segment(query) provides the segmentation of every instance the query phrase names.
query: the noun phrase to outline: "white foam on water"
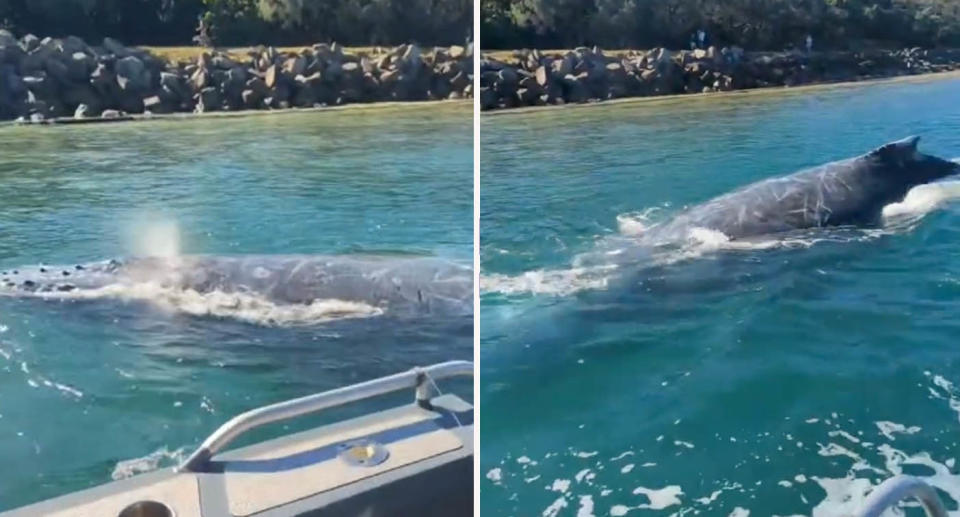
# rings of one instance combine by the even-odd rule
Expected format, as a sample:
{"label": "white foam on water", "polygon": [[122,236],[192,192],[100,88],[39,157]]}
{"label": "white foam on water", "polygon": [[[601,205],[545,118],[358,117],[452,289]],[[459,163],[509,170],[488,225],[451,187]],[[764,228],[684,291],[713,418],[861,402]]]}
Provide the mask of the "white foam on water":
{"label": "white foam on water", "polygon": [[578,472],[574,477],[577,483],[581,483],[585,480],[589,481],[593,479],[596,475],[591,472],[591,469],[587,468],[588,469],[583,469]]}
{"label": "white foam on water", "polygon": [[595,517],[594,510],[594,504],[592,496],[588,495],[584,495],[579,497],[580,503],[577,513],[577,517]]}
{"label": "white foam on water", "polygon": [[657,510],[661,510],[672,506],[681,504],[680,496],[684,495],[680,485],[669,485],[659,489],[652,489],[644,487],[637,487],[631,492],[635,495],[645,495],[649,499],[650,503],[638,505],[636,508]]}
{"label": "white foam on water", "polygon": [[363,303],[332,299],[324,300],[315,300],[309,304],[278,304],[257,293],[213,291],[201,293],[195,290],[172,287],[156,282],[118,283],[92,289],[77,289],[65,292],[37,292],[20,294],[48,299],[78,300],[113,299],[124,301],[146,302],[166,311],[191,315],[233,319],[265,326],[286,326],[315,324],[344,319],[373,317],[383,314],[383,309]]}
{"label": "white foam on water", "polygon": [[716,490],[708,496],[703,497],[695,499],[694,501],[702,505],[708,505],[712,503],[718,499],[722,494],[724,490]]}
{"label": "white foam on water", "polygon": [[[720,480],[705,484],[700,480],[689,480],[700,497],[686,499],[679,479],[659,479],[654,487],[636,486],[633,476],[643,477],[647,473],[622,460],[628,455],[602,453],[598,458],[589,452],[589,470],[581,462],[582,450],[592,450],[596,443],[567,447],[565,452],[546,454],[538,468],[557,477],[553,484],[541,485],[553,497],[560,496],[567,504],[555,502],[552,508],[559,516],[563,509],[591,496],[591,505],[601,497],[607,498],[607,515],[622,516],[647,510],[661,511],[678,516],[693,514],[726,515],[735,507],[733,515],[742,517],[764,511],[744,504],[772,490],[776,497],[802,506],[782,512],[788,514],[800,513],[817,517],[846,517],[858,511],[877,484],[893,476],[906,473],[920,478],[939,489],[948,508],[955,508],[960,500],[960,474],[953,471],[958,461],[949,447],[937,452],[907,448],[919,441],[902,439],[905,434],[931,438],[926,443],[944,443],[941,435],[954,431],[948,421],[944,429],[937,429],[934,419],[922,428],[890,420],[859,421],[832,412],[824,417],[796,419],[797,430],[791,429],[775,442],[767,444],[768,451],[751,455],[734,467],[747,467],[748,462],[778,464],[775,449],[790,463],[799,451],[792,446],[801,441],[794,433],[804,432],[804,442],[817,444],[803,449],[803,472],[779,472],[777,477],[757,480],[754,468],[736,470],[749,477],[741,480]],[[918,396],[926,396],[930,388],[933,401],[945,401],[943,411],[951,422],[960,405],[960,399],[952,381],[930,372],[925,372],[928,385],[920,383]],[[517,470],[503,473],[503,486],[509,491],[514,480],[520,487],[521,469],[514,460],[500,464]],[[750,436],[738,436],[736,443],[760,443],[772,434],[768,432]],[[717,444],[697,443],[709,455],[711,447],[724,447],[728,437],[717,435]],[[822,440],[806,434],[822,432]],[[873,428],[878,440],[868,441]],[[953,510],[950,517],[960,517],[960,510]],[[903,515],[902,509],[896,509],[890,515]],[[645,496],[648,501],[631,499],[636,496]],[[595,511],[595,506],[588,506],[589,511]],[[645,454],[639,448],[636,455]]]}
{"label": "white foam on water", "polygon": [[750,511],[739,506],[734,508],[734,510],[730,513],[728,517],[749,517]]}
{"label": "white foam on water", "polygon": [[653,220],[656,214],[661,211],[663,207],[658,206],[644,209],[640,211],[622,214],[617,215],[616,220],[619,233],[626,236],[639,236],[643,234],[655,223]]}
{"label": "white foam on water", "polygon": [[77,389],[67,385],[49,380],[41,378],[44,385],[56,389],[65,394],[78,399],[82,398],[84,396],[83,392]]}
{"label": "white foam on water", "polygon": [[128,478],[143,473],[170,466],[176,465],[184,461],[188,452],[187,447],[182,447],[171,451],[166,446],[143,457],[119,461],[115,466],[111,475],[113,480],[119,480]]}
{"label": "white foam on water", "polygon": [[566,269],[557,269],[553,270],[541,269],[525,272],[519,275],[508,275],[498,274],[480,275],[480,287],[483,292],[496,293],[507,295],[531,294],[564,296],[585,290],[602,289],[606,287],[613,271],[617,269],[616,265],[611,264],[606,266],[590,267],[577,267]]}
{"label": "white foam on water", "polygon": [[899,219],[913,220],[920,218],[953,200],[960,199],[960,181],[940,181],[916,186],[909,191],[901,202],[892,203],[884,207],[882,212],[885,222],[897,223]]}
{"label": "white foam on water", "polygon": [[840,430],[829,431],[828,436],[833,437],[840,436],[854,443],[860,443],[861,440],[857,438],[851,434],[845,431]]}
{"label": "white foam on water", "polygon": [[502,479],[502,468],[493,468],[486,473],[486,478],[496,484],[500,483]]}
{"label": "white foam on water", "polygon": [[538,463],[527,456],[521,456],[516,459],[516,463],[523,464],[530,464],[535,465]]}
{"label": "white foam on water", "polygon": [[568,479],[555,479],[552,484],[549,488],[550,491],[558,492],[564,494],[568,492],[571,484],[571,481]]}
{"label": "white foam on water", "polygon": [[[953,383],[940,375],[933,375],[932,380],[935,387],[940,388],[944,393],[942,394],[930,387],[930,392],[935,396],[939,398],[945,398],[948,402],[949,408],[958,414],[958,421],[960,421],[960,396],[955,388]],[[924,376],[931,377],[930,372],[924,372]]]}
{"label": "white foam on water", "polygon": [[[26,378],[26,383],[33,388],[39,388],[44,387],[56,390],[63,395],[79,400],[83,398],[84,394],[80,389],[54,380],[39,374],[29,367],[25,361],[19,361],[19,368]],[[5,359],[9,360],[13,357],[8,351],[0,353]]]}
{"label": "white foam on water", "polygon": [[854,514],[861,509],[866,498],[874,486],[869,479],[854,477],[853,473],[849,473],[845,478],[821,478],[815,476],[811,478],[820,485],[826,494],[823,500],[812,509],[812,517],[847,517]]}
{"label": "white foam on water", "polygon": [[556,517],[560,512],[562,510],[568,506],[568,502],[564,496],[561,496],[557,499],[542,512],[543,517]]}
{"label": "white foam on water", "polygon": [[897,438],[893,435],[897,433],[910,435],[921,431],[921,427],[913,426],[908,427],[902,424],[888,421],[878,421],[874,423],[878,428],[880,433],[889,440],[894,440]]}

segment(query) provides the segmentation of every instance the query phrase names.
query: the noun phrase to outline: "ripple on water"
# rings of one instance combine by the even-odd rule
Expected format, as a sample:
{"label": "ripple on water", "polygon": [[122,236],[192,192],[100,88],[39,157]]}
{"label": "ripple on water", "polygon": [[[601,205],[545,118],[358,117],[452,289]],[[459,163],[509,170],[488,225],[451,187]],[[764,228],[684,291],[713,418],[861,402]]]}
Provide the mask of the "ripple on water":
{"label": "ripple on water", "polygon": [[[560,451],[535,452],[527,447],[515,461],[508,455],[486,472],[486,490],[531,494],[523,487],[539,485],[554,496],[543,510],[545,516],[560,515],[565,508],[577,506],[579,515],[601,515],[622,516],[641,512],[676,516],[699,514],[745,517],[752,513],[772,515],[769,507],[753,512],[750,502],[759,499],[780,501],[786,515],[811,515],[815,517],[846,517],[858,510],[874,487],[888,478],[900,474],[916,475],[940,490],[952,515],[960,515],[960,474],[953,472],[957,461],[951,454],[933,453],[921,449],[923,440],[939,442],[944,438],[952,441],[946,451],[956,448],[955,428],[942,430],[884,420],[859,422],[836,412],[803,419],[804,433],[812,431],[820,436],[810,448],[790,432],[775,436],[716,437],[715,443],[696,444],[708,451],[729,442],[753,443],[754,452],[734,469],[742,474],[740,478],[687,480],[682,484],[672,483],[667,469],[657,468],[657,462],[643,462],[646,471],[636,469],[636,462],[661,456],[663,452],[636,448],[604,457],[598,451],[587,454],[575,447]],[[920,387],[930,398],[945,401],[944,409],[960,413],[960,392],[944,377],[925,371],[926,384]],[[796,463],[799,455],[810,470],[783,475],[780,479],[755,477],[750,473],[771,472],[769,465]],[[810,461],[813,457],[830,458],[831,464]],[[922,439],[907,444],[903,437]],[[679,453],[670,461],[685,461]]]}

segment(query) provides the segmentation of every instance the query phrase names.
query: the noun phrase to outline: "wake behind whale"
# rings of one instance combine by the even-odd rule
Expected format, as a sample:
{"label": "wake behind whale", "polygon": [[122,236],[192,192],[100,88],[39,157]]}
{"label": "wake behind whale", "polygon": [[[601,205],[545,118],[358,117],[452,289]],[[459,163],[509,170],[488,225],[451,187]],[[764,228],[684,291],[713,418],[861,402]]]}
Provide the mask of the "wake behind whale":
{"label": "wake behind whale", "polygon": [[940,181],[960,172],[958,163],[923,154],[918,151],[919,137],[910,137],[878,148],[864,155],[757,182],[687,209],[670,219],[652,224],[648,222],[649,212],[618,217],[621,234],[600,239],[593,250],[576,256],[570,269],[531,271],[518,276],[483,275],[481,288],[485,291],[506,294],[533,293],[566,295],[586,289],[601,289],[641,269],[666,265],[720,251],[802,247],[825,241],[841,242],[865,240],[911,228],[927,213],[949,200],[960,196],[960,183]]}
{"label": "wake behind whale", "polygon": [[289,255],[233,256],[188,255],[184,256],[135,258],[69,266],[36,266],[0,271],[0,294],[55,299],[111,299],[145,301],[172,311],[204,316],[227,317],[263,324],[308,324],[350,318],[363,318],[385,315],[398,318],[433,316],[456,316],[472,314],[472,268],[454,262],[431,257],[356,255]]}

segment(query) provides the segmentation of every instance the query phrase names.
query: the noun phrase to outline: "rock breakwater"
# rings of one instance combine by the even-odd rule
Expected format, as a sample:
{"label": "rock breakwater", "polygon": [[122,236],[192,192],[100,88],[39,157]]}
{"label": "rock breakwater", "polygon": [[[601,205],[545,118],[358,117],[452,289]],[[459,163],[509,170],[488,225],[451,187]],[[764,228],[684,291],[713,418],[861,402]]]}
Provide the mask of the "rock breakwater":
{"label": "rock breakwater", "polygon": [[129,114],[253,110],[317,107],[380,101],[412,101],[469,98],[473,93],[473,44],[425,49],[411,43],[366,54],[349,52],[337,44],[319,44],[294,52],[282,52],[272,47],[257,47],[246,50],[244,59],[237,59],[237,52],[210,51],[189,62],[172,62],[106,37],[99,45],[90,45],[76,37],[41,39],[30,34],[19,39],[0,29],[0,119],[39,122],[59,118],[84,119],[118,119]]}
{"label": "rock breakwater", "polygon": [[582,47],[563,53],[523,50],[514,52],[512,59],[499,60],[485,55],[481,57],[479,100],[483,110],[570,103],[580,103],[618,98],[699,93],[858,80],[960,70],[960,49],[930,49],[875,50],[859,52],[747,52],[735,47],[674,51],[663,48],[608,54],[597,48]]}

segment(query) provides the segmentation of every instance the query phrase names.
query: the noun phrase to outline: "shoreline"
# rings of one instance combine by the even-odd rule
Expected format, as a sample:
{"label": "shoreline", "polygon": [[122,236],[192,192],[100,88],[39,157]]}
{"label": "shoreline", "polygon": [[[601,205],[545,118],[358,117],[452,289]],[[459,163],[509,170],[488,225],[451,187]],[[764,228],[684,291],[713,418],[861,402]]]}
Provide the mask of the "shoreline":
{"label": "shoreline", "polygon": [[727,99],[748,96],[802,94],[814,91],[821,91],[861,86],[865,87],[885,84],[930,82],[942,80],[960,79],[960,69],[942,72],[933,72],[915,75],[882,77],[854,80],[815,83],[792,86],[775,86],[720,92],[689,94],[680,93],[667,95],[626,97],[592,102],[563,104],[559,105],[526,106],[507,109],[485,110],[481,112],[481,117],[503,116],[536,113],[553,110],[600,107],[624,104],[644,104],[669,103],[685,99],[697,100],[712,99]]}
{"label": "shoreline", "polygon": [[[687,97],[699,98],[713,94],[735,94],[843,86],[884,81],[922,80],[927,77],[950,76],[960,71],[960,49],[924,49],[880,50],[861,52],[831,51],[804,53],[794,51],[774,52],[746,52],[734,47],[673,51],[664,49],[615,51],[611,53],[583,47],[570,51],[515,51],[512,59],[499,59],[488,53],[481,53],[480,85],[477,94],[482,112],[513,111],[525,112],[545,107],[594,105],[630,101]],[[503,58],[506,51],[497,51],[495,55]]]}
{"label": "shoreline", "polygon": [[10,120],[0,120],[0,129],[15,127],[60,126],[111,124],[164,121],[197,120],[228,118],[242,118],[317,113],[351,111],[382,111],[430,108],[455,108],[462,105],[472,107],[473,99],[459,99],[428,100],[420,101],[388,101],[347,104],[336,106],[296,108],[269,110],[246,109],[246,110],[191,113],[187,112],[160,114],[134,114],[112,119],[98,118],[76,119],[68,117],[50,119],[38,122]]}
{"label": "shoreline", "polygon": [[197,47],[144,48],[127,46],[110,38],[91,44],[75,37],[41,39],[29,34],[17,40],[8,31],[0,31],[0,119],[27,124],[75,124],[104,123],[196,114],[295,111],[338,108],[344,106],[452,101],[473,98],[473,44],[422,48],[413,42],[390,48],[343,47],[335,43],[293,48],[259,46],[221,50]]}

